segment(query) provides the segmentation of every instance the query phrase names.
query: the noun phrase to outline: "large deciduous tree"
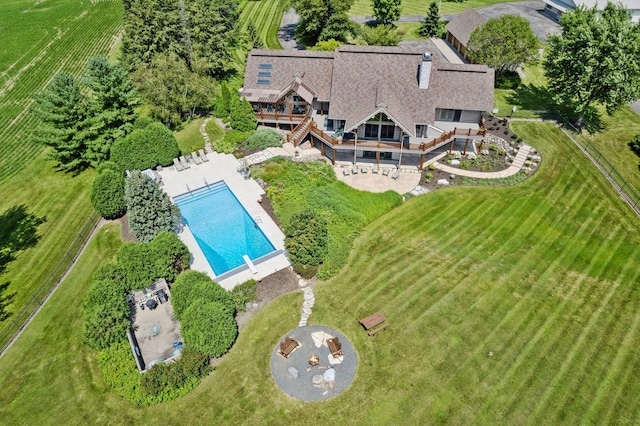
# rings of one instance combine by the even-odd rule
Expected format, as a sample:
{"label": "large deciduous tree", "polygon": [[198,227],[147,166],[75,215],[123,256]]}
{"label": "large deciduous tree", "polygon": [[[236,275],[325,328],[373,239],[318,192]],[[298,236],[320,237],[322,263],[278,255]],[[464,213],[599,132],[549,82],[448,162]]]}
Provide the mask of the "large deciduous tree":
{"label": "large deciduous tree", "polygon": [[150,242],[159,232],[172,231],[177,226],[181,219],[180,213],[178,209],[171,201],[167,194],[162,191],[155,182],[145,175],[138,171],[134,171],[129,178],[126,179],[125,190],[125,194],[127,205],[129,226],[132,233],[142,242]]}
{"label": "large deciduous tree", "polygon": [[375,19],[381,22],[386,23],[390,23],[399,19],[401,11],[401,0],[372,0],[373,11],[373,15]]}
{"label": "large deciduous tree", "polygon": [[421,22],[418,30],[418,34],[423,37],[427,37],[428,38],[436,36],[440,33],[442,25],[440,22],[439,10],[438,5],[435,1],[432,1],[429,6],[427,13],[425,17]]}
{"label": "large deciduous tree", "polygon": [[549,48],[543,63],[549,89],[554,95],[556,101],[562,104],[571,105],[579,115],[578,123],[581,123],[586,110],[595,103],[603,104],[609,114],[623,105],[640,98],[640,23],[632,23],[630,12],[621,5],[615,5],[609,1],[603,11],[598,11],[595,6],[590,9],[580,7],[562,16],[560,24],[562,29],[561,35],[553,35],[548,38]]}
{"label": "large deciduous tree", "polygon": [[137,71],[132,74],[133,80],[151,104],[151,113],[153,117],[161,121],[170,127],[180,124],[184,116],[193,116],[197,108],[206,109],[211,108],[215,102],[216,86],[214,79],[190,71],[183,61],[174,54],[157,54],[153,59],[151,64],[141,63]]}
{"label": "large deciduous tree", "polygon": [[467,48],[468,54],[475,62],[485,64],[496,70],[496,76],[508,70],[514,70],[520,65],[537,59],[539,43],[528,22],[525,18],[512,15],[504,15],[498,18],[489,19],[486,23],[472,32]]}
{"label": "large deciduous tree", "polygon": [[319,41],[325,41],[330,39],[334,39],[342,42],[346,42],[349,35],[355,34],[356,28],[356,24],[350,20],[347,12],[353,4],[355,0],[293,0],[293,6],[300,16],[300,20],[296,29],[296,37],[308,46],[314,45]]}

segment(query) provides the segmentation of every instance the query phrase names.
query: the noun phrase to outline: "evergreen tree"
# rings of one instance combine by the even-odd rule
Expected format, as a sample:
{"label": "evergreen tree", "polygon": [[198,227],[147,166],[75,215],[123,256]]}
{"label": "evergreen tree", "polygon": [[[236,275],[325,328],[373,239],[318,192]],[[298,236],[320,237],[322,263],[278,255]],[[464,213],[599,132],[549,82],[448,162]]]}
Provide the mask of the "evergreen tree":
{"label": "evergreen tree", "polygon": [[230,124],[233,129],[242,132],[247,132],[255,130],[257,125],[257,121],[255,113],[250,103],[244,97],[242,99],[234,102],[234,106],[231,110],[231,117]]}
{"label": "evergreen tree", "polygon": [[429,8],[425,17],[423,21],[421,21],[420,26],[418,30],[418,34],[423,37],[428,38],[434,37],[439,35],[442,25],[440,19],[438,8],[438,4],[434,1],[430,3]]}
{"label": "evergreen tree", "polygon": [[181,218],[179,210],[171,201],[168,195],[161,190],[155,182],[145,175],[138,171],[133,171],[130,177],[126,179],[125,194],[127,205],[129,226],[132,233],[142,242],[150,242],[158,233],[166,231],[173,231],[176,226],[180,223]]}
{"label": "evergreen tree", "polygon": [[249,22],[247,26],[247,34],[251,48],[261,49],[264,48],[264,44],[258,34],[255,25],[251,22]]}
{"label": "evergreen tree", "polygon": [[379,21],[388,24],[399,19],[401,11],[401,0],[372,0],[373,12],[373,16]]}
{"label": "evergreen tree", "polygon": [[141,104],[141,100],[124,67],[116,63],[109,63],[106,57],[97,57],[89,60],[83,82],[90,91],[88,95],[88,103],[91,127],[96,136],[87,142],[87,150],[84,155],[86,160],[94,167],[108,158],[111,145],[115,140],[123,138],[132,131],[137,115],[134,109]]}
{"label": "evergreen tree", "polygon": [[397,46],[401,40],[401,36],[393,25],[382,25],[377,25],[372,27],[366,26],[362,28],[362,35],[365,41],[368,45],[387,46]]}
{"label": "evergreen tree", "polygon": [[215,113],[218,118],[229,118],[230,114],[231,94],[226,82],[223,82],[221,86],[221,95],[217,98],[216,103]]}
{"label": "evergreen tree", "polygon": [[79,171],[87,167],[89,163],[84,155],[87,150],[87,141],[96,134],[90,130],[88,117],[87,104],[81,90],[79,83],[72,75],[62,72],[56,74],[47,88],[35,95],[35,106],[33,110],[34,115],[42,121],[42,125],[37,129],[34,136],[36,141],[52,148],[48,156],[57,162],[60,169],[66,171]]}
{"label": "evergreen tree", "polygon": [[92,186],[90,197],[92,205],[98,214],[107,219],[114,219],[120,217],[126,213],[125,190],[125,184],[124,173],[115,163],[105,162],[98,169],[98,173],[94,179]]}

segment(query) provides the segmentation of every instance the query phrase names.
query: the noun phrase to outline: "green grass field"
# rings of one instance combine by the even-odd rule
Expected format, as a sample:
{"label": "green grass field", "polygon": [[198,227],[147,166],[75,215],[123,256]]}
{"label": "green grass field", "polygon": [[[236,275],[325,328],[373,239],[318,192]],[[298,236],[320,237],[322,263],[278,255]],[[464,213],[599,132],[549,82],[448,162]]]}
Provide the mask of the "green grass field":
{"label": "green grass field", "polygon": [[[0,201],[0,213],[14,206],[24,205],[27,211],[47,220],[37,230],[41,238],[36,246],[18,254],[17,260],[10,263],[5,274],[0,275],[0,283],[11,282],[7,293],[16,293],[8,310],[15,314],[29,301],[36,290],[51,287],[66,269],[96,220],[88,196],[93,175],[91,171],[76,176],[55,172],[53,163],[43,160],[44,148],[32,142],[30,136],[38,121],[29,113],[32,94],[44,88],[55,72],[63,70],[77,74],[81,73],[89,57],[107,53],[122,23],[122,6],[120,1],[110,0],[89,1],[67,0],[14,0],[0,9],[0,37],[3,42],[0,48],[0,193],[5,195]],[[0,325],[0,345],[4,344],[8,335],[25,317],[20,315],[14,315]]]}
{"label": "green grass field", "polygon": [[0,22],[10,22],[9,26],[2,26],[3,49],[8,37],[7,54],[1,55],[0,72],[2,77],[0,91],[0,183],[13,176],[43,151],[43,147],[32,142],[30,135],[39,121],[28,112],[32,102],[32,95],[44,88],[55,72],[65,71],[77,74],[81,73],[90,57],[107,53],[122,24],[122,3],[116,0],[83,1],[71,0],[19,0],[10,3],[11,7],[1,9]]}
{"label": "green grass field", "polygon": [[[347,424],[478,424],[636,423],[640,410],[636,400],[640,387],[636,378],[640,371],[640,313],[637,308],[640,252],[636,215],[623,204],[608,182],[554,125],[539,123],[515,123],[515,130],[540,151],[544,160],[537,174],[518,186],[496,188],[453,188],[414,198],[368,226],[356,242],[347,266],[331,281],[315,285],[316,301],[310,322],[325,324],[347,334],[356,348],[359,364],[355,381],[343,394],[326,402],[310,404],[292,400],[276,388],[269,371],[269,357],[279,339],[298,324],[302,293],[287,294],[268,305],[243,329],[235,346],[213,373],[193,392],[175,401],[148,408],[134,407],[105,388],[93,353],[81,346],[81,312],[79,303],[87,289],[89,272],[103,259],[112,256],[118,246],[113,234],[100,234],[72,276],[67,280],[18,342],[0,361],[0,399],[3,403],[3,421],[9,424],[174,423],[262,424],[281,422],[312,424],[338,421]],[[356,321],[375,311],[383,311],[391,324],[387,330],[370,339]]]}
{"label": "green grass field", "polygon": [[[177,140],[182,153],[185,155],[204,147],[205,143],[203,138],[199,130],[205,118],[199,118],[187,123],[181,130],[173,132]],[[210,119],[205,129],[212,142],[224,138],[224,131],[216,124],[215,119]]]}
{"label": "green grass field", "polygon": [[[441,1],[440,6],[442,15],[449,14],[459,13],[470,7],[475,9],[505,2],[511,0],[468,0],[461,2],[453,2]],[[426,15],[430,1],[416,0],[402,0],[401,16],[422,16]],[[350,16],[372,16],[373,11],[371,0],[356,0],[349,12]]]}

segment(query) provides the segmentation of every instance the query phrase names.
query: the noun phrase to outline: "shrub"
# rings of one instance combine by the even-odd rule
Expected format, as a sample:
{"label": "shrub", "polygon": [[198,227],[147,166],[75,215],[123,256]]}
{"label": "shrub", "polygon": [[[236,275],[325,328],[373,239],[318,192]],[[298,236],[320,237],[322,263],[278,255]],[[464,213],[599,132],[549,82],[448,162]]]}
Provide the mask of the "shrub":
{"label": "shrub", "polygon": [[278,133],[270,129],[259,129],[245,139],[243,145],[245,149],[264,149],[270,147],[282,147],[282,136]]}
{"label": "shrub", "polygon": [[433,164],[429,164],[428,169],[431,170],[435,170],[436,168],[436,166],[432,163]]}
{"label": "shrub", "polygon": [[498,148],[497,144],[493,143],[495,144],[491,144],[489,148],[492,151],[497,151],[498,149]]}
{"label": "shrub", "polygon": [[402,36],[394,26],[389,24],[380,24],[382,25],[370,26],[366,26],[362,27],[362,37],[367,45],[384,46],[397,46],[402,38]]}
{"label": "shrub", "polygon": [[189,268],[190,258],[190,251],[174,232],[160,232],[153,240],[149,246],[150,256],[154,263],[154,276],[158,278],[162,277],[171,282],[175,281],[177,274]]}
{"label": "shrub", "polygon": [[463,169],[468,170],[470,167],[470,163],[468,161],[464,161],[460,163],[460,168]]}
{"label": "shrub", "polygon": [[318,265],[307,265],[299,263],[294,263],[292,266],[293,270],[303,278],[306,279],[310,279],[317,275],[318,271]]}
{"label": "shrub", "polygon": [[158,402],[173,399],[173,394],[177,391],[186,386],[193,387],[199,383],[201,377],[207,374],[210,370],[208,357],[189,348],[185,348],[182,352],[180,358],[173,362],[169,363],[160,363],[155,365],[142,376],[140,381],[141,389],[145,394],[158,398]]}
{"label": "shrub", "polygon": [[177,141],[170,130],[162,124],[155,122],[143,128],[136,129],[124,139],[119,140],[112,145],[111,150],[111,160],[115,162],[120,166],[122,170],[143,170],[155,167],[159,165],[165,166],[171,164],[173,159],[181,154]]}
{"label": "shrub", "polygon": [[632,152],[638,156],[640,156],[640,134],[638,134],[627,144],[630,148]]}
{"label": "shrub", "polygon": [[[92,186],[90,198],[92,205],[98,214],[106,219],[114,219],[120,217],[126,213],[125,188],[125,179],[122,171],[114,171],[110,168],[104,168],[95,176]],[[115,163],[107,162],[102,164],[110,163],[115,166]]]}
{"label": "shrub", "polygon": [[[94,306],[85,305],[85,310],[83,336],[83,342],[88,346],[95,349],[105,349],[114,344],[121,342],[126,341],[126,332],[130,326],[129,313],[129,306],[124,295],[120,295],[122,297],[109,300]],[[88,303],[94,303],[93,299]]]}
{"label": "shrub", "polygon": [[486,156],[490,155],[489,154],[489,150],[485,149],[484,149],[480,151],[481,155]]}
{"label": "shrub", "polygon": [[243,132],[236,130],[232,130],[227,132],[226,131],[224,138],[213,142],[213,149],[217,152],[229,154],[237,150],[244,142],[251,133],[252,132]]}
{"label": "shrub", "polygon": [[477,157],[476,153],[470,152],[467,156],[468,159],[472,161],[476,159]]}
{"label": "shrub", "polygon": [[159,232],[171,231],[177,226],[181,219],[180,213],[178,209],[171,201],[167,194],[162,191],[155,182],[145,175],[138,171],[134,171],[126,181],[125,186],[125,197],[127,202],[128,216],[130,230],[140,241],[145,242],[151,241]]}
{"label": "shrub", "polygon": [[510,90],[517,89],[521,83],[521,79],[518,73],[514,71],[507,71],[495,75],[495,88],[500,89],[505,89]]}
{"label": "shrub", "polygon": [[172,304],[176,318],[182,320],[183,313],[191,306],[203,302],[214,301],[219,303],[232,312],[235,310],[235,304],[231,295],[218,284],[213,281],[209,276],[201,272],[195,271],[187,271],[178,276],[172,287]]}
{"label": "shrub", "polygon": [[305,265],[318,265],[322,263],[327,253],[328,241],[328,235],[327,222],[321,214],[309,209],[292,216],[286,229],[285,248],[289,253],[289,257],[294,264],[298,263]]}
{"label": "shrub", "polygon": [[458,151],[456,151],[453,155],[454,159],[460,160],[462,156],[460,152]]}
{"label": "shrub", "polygon": [[181,323],[181,333],[187,346],[210,357],[218,357],[227,352],[234,342],[238,333],[237,325],[232,310],[229,310],[224,304],[214,301],[205,301],[201,298],[199,303],[191,305],[184,311]]}
{"label": "shrub", "polygon": [[428,181],[432,180],[434,178],[434,174],[431,172],[427,172],[425,176]]}
{"label": "shrub", "polygon": [[252,302],[256,300],[257,292],[257,284],[255,280],[251,279],[233,288],[230,292],[231,298],[233,299],[237,311],[244,312],[246,309],[246,304]]}

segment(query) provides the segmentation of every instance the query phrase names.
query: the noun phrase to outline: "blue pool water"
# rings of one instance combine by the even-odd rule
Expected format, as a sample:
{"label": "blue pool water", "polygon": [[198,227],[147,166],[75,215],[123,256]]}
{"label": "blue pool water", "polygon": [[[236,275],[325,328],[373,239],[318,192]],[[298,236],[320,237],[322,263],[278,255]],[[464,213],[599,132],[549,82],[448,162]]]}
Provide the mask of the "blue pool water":
{"label": "blue pool water", "polygon": [[180,210],[184,221],[188,226],[211,267],[216,275],[220,275],[244,264],[243,255],[247,255],[253,261],[275,250],[273,245],[259,228],[224,182],[220,182],[210,186],[175,197],[174,201]]}

